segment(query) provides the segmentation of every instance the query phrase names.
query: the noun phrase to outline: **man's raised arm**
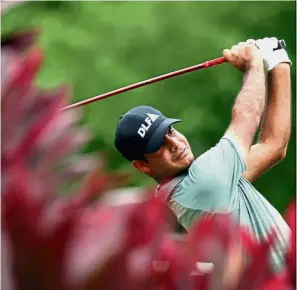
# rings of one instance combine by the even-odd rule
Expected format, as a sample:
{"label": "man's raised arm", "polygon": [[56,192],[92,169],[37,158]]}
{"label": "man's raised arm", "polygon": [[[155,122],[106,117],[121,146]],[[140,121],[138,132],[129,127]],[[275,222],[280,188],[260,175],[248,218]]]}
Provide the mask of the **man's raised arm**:
{"label": "man's raised arm", "polygon": [[232,110],[232,119],[230,125],[225,134],[233,139],[238,145],[245,160],[246,160],[256,132],[261,120],[265,105],[265,74],[264,70],[263,59],[259,50],[254,44],[248,44],[243,42],[233,46],[231,50],[224,50],[224,56],[232,65],[240,70],[245,72],[242,88],[237,97]]}
{"label": "man's raised arm", "polygon": [[290,136],[291,128],[291,93],[290,70],[290,63],[291,63],[285,50],[273,51],[273,50],[277,45],[277,38],[264,38],[266,39],[256,41],[255,43],[259,48],[263,56],[265,65],[268,71],[268,99],[259,137],[257,144],[251,147],[247,160],[247,169],[244,173],[243,176],[251,182],[261,175],[267,170],[276,164],[285,157],[286,151]]}

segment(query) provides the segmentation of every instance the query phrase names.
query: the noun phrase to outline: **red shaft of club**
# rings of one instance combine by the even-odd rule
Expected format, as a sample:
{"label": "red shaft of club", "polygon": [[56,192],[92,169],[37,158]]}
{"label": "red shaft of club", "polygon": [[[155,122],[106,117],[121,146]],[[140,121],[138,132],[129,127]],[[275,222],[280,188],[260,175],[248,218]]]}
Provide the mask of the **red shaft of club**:
{"label": "red shaft of club", "polygon": [[91,103],[100,100],[119,94],[128,91],[144,86],[150,84],[163,80],[187,73],[197,70],[214,66],[221,64],[226,62],[226,59],[224,57],[220,57],[212,60],[207,61],[203,63],[199,64],[162,75],[149,79],[133,84],[114,90],[94,97],[75,103],[67,106],[61,109],[63,111],[71,109]]}

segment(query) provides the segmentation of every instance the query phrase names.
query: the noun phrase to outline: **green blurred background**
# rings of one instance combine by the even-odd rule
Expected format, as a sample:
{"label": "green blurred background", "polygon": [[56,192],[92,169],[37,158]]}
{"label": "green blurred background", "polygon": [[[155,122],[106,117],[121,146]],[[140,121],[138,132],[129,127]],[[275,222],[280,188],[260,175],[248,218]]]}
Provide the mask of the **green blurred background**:
{"label": "green blurred background", "polygon": [[[296,103],[295,99],[296,89],[295,73],[296,51],[296,2],[128,2],[80,2],[44,1],[25,3],[10,10],[2,18],[2,35],[10,32],[34,27],[42,30],[39,42],[45,52],[45,62],[38,79],[39,86],[53,87],[66,82],[72,89],[72,103],[136,82],[175,70],[196,64],[222,55],[222,50],[249,38],[262,38],[268,36],[274,36],[285,39],[289,55],[293,63],[292,69],[293,119],[292,135],[286,159],[259,179],[254,186],[283,213],[291,197],[295,196],[296,180]],[[151,179],[134,171],[129,164],[116,151],[113,145],[114,132],[118,118],[124,112],[137,105],[149,105],[157,107],[167,116],[181,118],[185,121],[176,126],[190,141],[194,154],[198,155],[217,143],[224,132],[230,120],[231,107],[241,86],[242,74],[234,69],[228,63],[216,67],[191,73],[145,87],[85,106],[83,121],[91,130],[93,137],[85,151],[107,151],[110,156],[109,170],[133,172],[132,186],[146,186],[154,183]]]}

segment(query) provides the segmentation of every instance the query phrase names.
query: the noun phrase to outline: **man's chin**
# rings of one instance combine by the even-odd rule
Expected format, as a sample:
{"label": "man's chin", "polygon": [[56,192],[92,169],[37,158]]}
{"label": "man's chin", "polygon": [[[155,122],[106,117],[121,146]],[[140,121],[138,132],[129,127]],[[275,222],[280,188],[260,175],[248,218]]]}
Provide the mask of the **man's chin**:
{"label": "man's chin", "polygon": [[184,162],[184,167],[188,167],[192,164],[194,160],[194,156],[192,154],[191,156],[187,156],[184,161],[183,164]]}
{"label": "man's chin", "polygon": [[188,159],[180,166],[179,166],[178,170],[175,171],[177,171],[176,174],[180,174],[182,172],[186,170],[190,167],[194,160],[195,159]]}

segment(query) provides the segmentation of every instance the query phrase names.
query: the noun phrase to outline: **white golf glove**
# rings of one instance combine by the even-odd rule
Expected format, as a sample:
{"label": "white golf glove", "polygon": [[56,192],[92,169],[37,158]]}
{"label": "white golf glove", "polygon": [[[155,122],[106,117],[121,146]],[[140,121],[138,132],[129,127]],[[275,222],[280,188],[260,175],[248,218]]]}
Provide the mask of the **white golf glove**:
{"label": "white golf glove", "polygon": [[275,50],[272,50],[278,47],[278,39],[274,37],[269,38],[267,37],[263,39],[260,39],[256,40],[250,39],[245,42],[248,43],[255,44],[259,49],[262,55],[264,62],[265,68],[269,71],[273,69],[276,66],[281,63],[287,63],[292,64],[285,49],[284,48]]}

